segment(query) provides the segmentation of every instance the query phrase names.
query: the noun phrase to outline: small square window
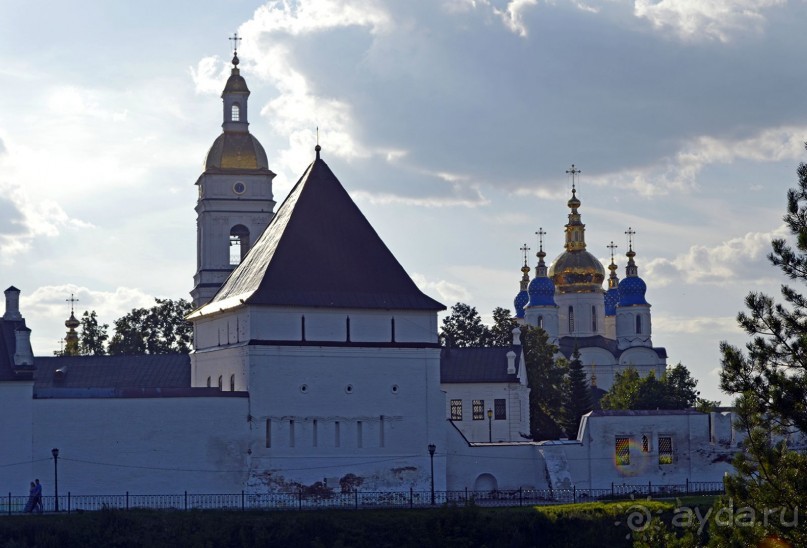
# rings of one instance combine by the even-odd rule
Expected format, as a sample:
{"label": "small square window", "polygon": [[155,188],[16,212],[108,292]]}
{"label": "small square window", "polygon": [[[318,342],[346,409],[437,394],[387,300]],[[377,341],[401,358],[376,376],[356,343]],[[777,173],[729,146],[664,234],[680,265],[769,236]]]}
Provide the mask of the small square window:
{"label": "small square window", "polygon": [[484,420],[484,400],[472,400],[472,416],[473,420]]}
{"label": "small square window", "polygon": [[462,420],[462,399],[452,399],[450,403],[450,414],[451,420],[460,421]]}

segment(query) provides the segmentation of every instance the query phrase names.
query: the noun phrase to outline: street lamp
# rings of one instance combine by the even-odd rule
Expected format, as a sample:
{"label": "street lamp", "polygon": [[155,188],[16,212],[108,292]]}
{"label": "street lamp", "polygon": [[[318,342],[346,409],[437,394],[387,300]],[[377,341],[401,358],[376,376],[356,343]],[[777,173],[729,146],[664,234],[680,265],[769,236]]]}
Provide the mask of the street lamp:
{"label": "street lamp", "polygon": [[431,473],[431,504],[435,506],[434,476],[434,468],[433,459],[436,448],[435,444],[428,444],[428,451],[430,455]]}
{"label": "street lamp", "polygon": [[489,442],[492,442],[492,418],[493,414],[491,409],[490,408],[487,410],[487,414],[489,425]]}
{"label": "street lamp", "polygon": [[52,448],[52,454],[54,461],[54,487],[55,497],[54,508],[57,513],[59,510],[58,485],[58,464],[59,448]]}

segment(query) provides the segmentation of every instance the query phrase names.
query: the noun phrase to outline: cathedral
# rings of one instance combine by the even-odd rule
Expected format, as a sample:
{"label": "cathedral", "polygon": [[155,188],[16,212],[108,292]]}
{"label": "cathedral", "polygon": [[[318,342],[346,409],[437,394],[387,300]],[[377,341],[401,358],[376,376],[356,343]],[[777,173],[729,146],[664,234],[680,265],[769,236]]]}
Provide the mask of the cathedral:
{"label": "cathedral", "polygon": [[[423,490],[594,489],[617,484],[678,483],[721,479],[738,440],[728,413],[703,414],[694,411],[592,412],[583,417],[577,439],[542,442],[529,441],[529,391],[518,327],[510,346],[499,348],[448,348],[438,344],[438,314],[446,308],[419,289],[358,208],[315,146],[312,161],[277,209],[266,151],[249,131],[248,88],[235,53],[222,96],[222,132],[213,142],[197,182],[197,261],[192,290],[193,351],[188,355],[34,357],[16,286],[5,290],[5,311],[0,321],[0,489],[24,494],[27,478],[49,477],[58,454],[60,487],[75,494],[282,492],[315,485],[338,492]],[[603,265],[587,251],[579,201],[573,184],[564,250],[547,269],[542,241],[533,280],[526,262],[515,308],[519,324],[543,327],[566,358],[578,351],[593,384],[607,390],[617,372],[628,366],[661,375],[666,365],[665,349],[652,347],[650,309],[631,245],[623,280],[619,281],[612,256],[607,291]]]}
{"label": "cathedral", "polygon": [[[585,229],[579,210],[582,202],[577,198],[573,178],[572,195],[567,204],[570,211],[565,229],[565,249],[547,269],[543,247],[543,229],[539,229],[539,247],[535,277],[530,281],[528,267],[525,260],[520,289],[514,300],[515,315],[520,324],[544,328],[550,343],[556,344],[564,358],[571,359],[573,353],[578,352],[582,363],[588,368],[588,378],[591,386],[607,391],[613,384],[615,374],[628,367],[633,367],[643,376],[653,372],[659,379],[666,368],[666,349],[652,347],[650,305],[646,300],[646,283],[639,277],[632,242],[633,231],[630,227],[626,233],[630,240],[624,279],[619,281],[613,255],[614,243],[610,243],[611,255],[607,291],[602,286],[605,278],[603,266],[597,258],[586,250]],[[573,164],[569,172],[573,176],[578,173]]]}

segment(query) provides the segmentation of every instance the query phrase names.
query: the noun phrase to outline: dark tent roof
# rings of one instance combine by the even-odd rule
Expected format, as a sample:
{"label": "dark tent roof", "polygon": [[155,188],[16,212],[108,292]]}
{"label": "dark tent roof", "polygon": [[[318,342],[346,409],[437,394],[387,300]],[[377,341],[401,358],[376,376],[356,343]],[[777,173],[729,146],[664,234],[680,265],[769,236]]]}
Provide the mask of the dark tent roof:
{"label": "dark tent roof", "polygon": [[516,353],[515,365],[517,373],[520,367],[521,347],[485,347],[445,348],[441,349],[441,383],[488,383],[492,382],[513,383],[519,382],[516,374],[507,374],[507,353],[512,350]]}
{"label": "dark tent roof", "polygon": [[325,162],[318,157],[308,168],[281,206],[267,228],[238,267],[234,270],[211,302],[192,314],[191,318],[244,304],[291,306],[377,309],[444,310],[445,306],[422,293],[380,238]]}

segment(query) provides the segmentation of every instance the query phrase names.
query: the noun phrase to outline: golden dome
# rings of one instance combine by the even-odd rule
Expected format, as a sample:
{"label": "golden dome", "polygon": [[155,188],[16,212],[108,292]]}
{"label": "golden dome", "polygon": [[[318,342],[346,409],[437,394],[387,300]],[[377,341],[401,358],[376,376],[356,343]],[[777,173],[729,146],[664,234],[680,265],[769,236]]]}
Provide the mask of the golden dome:
{"label": "golden dome", "polygon": [[214,170],[241,169],[254,170],[268,170],[268,163],[266,154],[262,146],[255,137],[248,133],[242,132],[233,132],[225,131],[215,140],[208,153],[205,163],[205,171]]}
{"label": "golden dome", "polygon": [[602,290],[602,284],[605,278],[605,269],[597,258],[583,249],[563,252],[556,258],[549,270],[548,275],[553,282],[557,291],[564,293],[593,292]]}

